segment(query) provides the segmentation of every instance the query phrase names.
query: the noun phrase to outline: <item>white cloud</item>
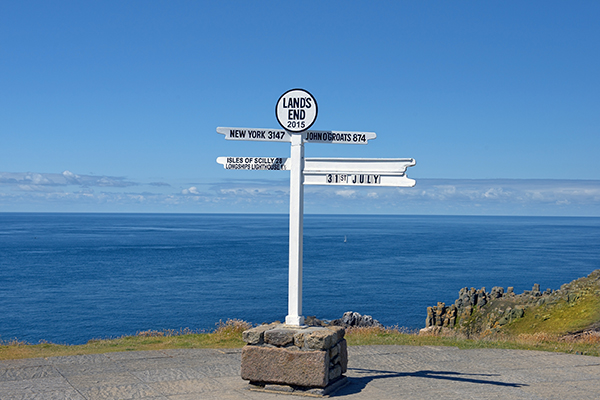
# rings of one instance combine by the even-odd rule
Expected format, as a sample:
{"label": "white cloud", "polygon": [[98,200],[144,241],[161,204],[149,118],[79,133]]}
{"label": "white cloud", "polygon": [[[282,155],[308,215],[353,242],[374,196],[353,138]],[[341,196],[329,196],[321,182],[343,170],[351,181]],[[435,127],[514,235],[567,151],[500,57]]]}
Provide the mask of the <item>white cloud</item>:
{"label": "white cloud", "polygon": [[481,196],[487,199],[499,199],[503,198],[510,197],[510,193],[505,192],[503,188],[499,187],[492,187],[484,192]]}
{"label": "white cloud", "polygon": [[80,185],[81,185],[80,178],[81,177],[67,170],[65,170],[62,174],[65,179],[69,184]]}
{"label": "white cloud", "polygon": [[28,174],[26,178],[27,180],[31,181],[32,184],[37,185],[47,185],[52,184],[52,182],[44,176],[42,174],[34,173],[32,174]]}
{"label": "white cloud", "polygon": [[342,197],[349,198],[355,197],[356,193],[356,191],[354,190],[347,189],[343,190],[337,190],[336,189],[335,194]]}
{"label": "white cloud", "polygon": [[33,185],[24,184],[20,184],[16,186],[21,190],[27,192],[46,192],[52,190],[46,186],[42,185],[38,185],[32,184]]}
{"label": "white cloud", "polygon": [[183,189],[181,192],[181,194],[186,195],[198,195],[200,194],[197,188],[198,187],[193,186],[187,189]]}
{"label": "white cloud", "polygon": [[34,173],[30,172],[20,173],[16,173],[0,172],[0,186],[15,186],[30,191],[36,188],[42,191],[48,191],[42,187],[74,186],[85,187],[113,187],[117,188],[128,187],[137,185],[138,184],[124,179],[123,177],[98,176],[92,175],[79,175],[66,170],[61,173]]}

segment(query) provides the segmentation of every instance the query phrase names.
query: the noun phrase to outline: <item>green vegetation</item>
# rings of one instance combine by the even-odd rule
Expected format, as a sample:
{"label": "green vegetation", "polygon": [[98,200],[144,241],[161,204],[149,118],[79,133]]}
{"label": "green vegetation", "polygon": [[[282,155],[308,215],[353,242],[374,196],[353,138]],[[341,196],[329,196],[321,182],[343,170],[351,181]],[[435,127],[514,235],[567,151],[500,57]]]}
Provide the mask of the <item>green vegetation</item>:
{"label": "green vegetation", "polygon": [[[236,320],[230,320],[220,324],[213,333],[189,333],[189,331],[171,332],[150,331],[140,332],[134,336],[103,340],[93,340],[83,345],[61,345],[46,343],[34,345],[21,342],[3,343],[0,347],[0,359],[12,359],[92,354],[127,351],[204,348],[240,348],[245,344],[242,340],[242,332],[251,326],[247,322]],[[351,328],[347,330],[346,338],[350,346],[367,345],[451,346],[461,349],[490,348],[550,351],[600,356],[600,337],[589,337],[578,340],[564,340],[555,335],[537,333],[491,339],[468,339],[456,336],[422,335],[403,332],[396,328]]]}
{"label": "green vegetation", "polygon": [[75,355],[96,354],[112,352],[151,350],[205,348],[238,348],[243,347],[242,332],[252,326],[248,322],[237,320],[229,320],[219,323],[215,331],[211,333],[195,333],[188,330],[176,331],[149,331],[139,332],[134,336],[127,336],[115,339],[90,340],[86,345],[63,345],[48,343],[33,344],[17,341],[13,341],[0,343],[0,360]]}
{"label": "green vegetation", "polygon": [[543,294],[525,294],[493,300],[482,307],[475,307],[469,319],[460,323],[457,330],[471,337],[481,338],[490,337],[508,337],[533,336],[556,340],[568,341],[588,339],[592,341],[600,338],[600,270],[596,270],[589,275],[562,286],[560,290]]}
{"label": "green vegetation", "polygon": [[540,332],[544,332],[548,334],[563,335],[573,332],[584,330],[592,326],[600,321],[600,293],[596,290],[591,290],[591,288],[586,288],[563,298],[547,304],[538,305],[527,309],[523,317],[514,321],[505,327],[505,332],[512,335],[525,334],[534,334]]}
{"label": "green vegetation", "polygon": [[463,336],[451,333],[422,335],[405,333],[393,328],[350,328],[347,333],[346,338],[350,346],[361,345],[400,345],[423,346],[450,346],[462,349],[491,348],[548,351],[600,356],[600,336],[588,336],[580,339],[566,340],[556,335],[549,335],[544,333],[528,334],[522,334],[515,336],[497,335],[492,338],[469,339]]}

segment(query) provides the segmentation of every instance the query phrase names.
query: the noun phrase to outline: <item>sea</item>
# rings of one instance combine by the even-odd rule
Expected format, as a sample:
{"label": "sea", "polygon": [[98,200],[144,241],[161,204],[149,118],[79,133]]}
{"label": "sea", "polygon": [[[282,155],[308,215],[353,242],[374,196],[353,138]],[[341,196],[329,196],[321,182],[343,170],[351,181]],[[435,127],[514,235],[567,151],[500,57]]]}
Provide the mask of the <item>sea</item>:
{"label": "sea", "polygon": [[[149,330],[175,330],[212,331],[221,320],[240,319],[256,324],[284,320],[287,313],[288,275],[288,215],[273,214],[142,214],[0,213],[0,343],[16,340],[34,343],[82,344],[92,339],[113,338]],[[551,290],[600,268],[600,218],[566,217],[432,216],[372,215],[304,215],[303,315],[329,320],[339,318],[348,310],[370,315],[385,325],[414,330],[424,327],[427,307],[442,302],[453,303],[462,287],[487,288],[513,286],[517,294],[531,289],[535,283]]]}

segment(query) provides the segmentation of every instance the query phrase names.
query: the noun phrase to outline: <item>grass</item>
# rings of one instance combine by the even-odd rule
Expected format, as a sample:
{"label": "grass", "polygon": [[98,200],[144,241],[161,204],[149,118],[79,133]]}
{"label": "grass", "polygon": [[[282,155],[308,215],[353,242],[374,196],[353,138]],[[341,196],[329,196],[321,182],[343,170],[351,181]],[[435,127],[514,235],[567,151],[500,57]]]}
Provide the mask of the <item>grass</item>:
{"label": "grass", "polygon": [[585,328],[600,320],[600,296],[593,292],[587,291],[583,291],[578,294],[578,298],[571,301],[562,300],[555,304],[549,306],[543,305],[528,309],[523,318],[514,321],[505,328],[506,332],[511,335],[528,334],[535,334],[538,332],[542,332],[559,335],[580,330]]}
{"label": "grass", "polygon": [[242,332],[251,327],[248,322],[237,320],[228,320],[224,322],[220,321],[213,333],[196,333],[186,329],[179,331],[147,331],[139,332],[133,336],[126,336],[114,339],[94,339],[83,345],[64,345],[48,343],[30,344],[16,340],[0,343],[0,360],[30,358],[77,355],[96,354],[114,352],[150,350],[179,349],[206,348],[238,348],[243,346]]}
{"label": "grass", "polygon": [[458,335],[441,336],[437,335],[420,335],[403,332],[395,328],[353,328],[348,330],[346,337],[349,346],[362,345],[400,345],[423,346],[450,346],[462,349],[477,349],[486,348],[532,350],[558,352],[600,356],[600,336],[587,336],[573,340],[564,340],[558,335],[544,333],[528,334],[521,334],[514,336],[507,335],[474,339],[468,339]]}
{"label": "grass", "polygon": [[[32,344],[15,341],[0,344],[0,360],[75,355],[96,354],[112,352],[151,350],[205,348],[243,348],[242,332],[250,327],[249,323],[237,319],[219,323],[215,331],[210,333],[195,333],[188,330],[176,331],[149,331],[139,332],[135,335],[115,339],[93,340],[83,345],[61,345],[48,343]],[[349,346],[364,345],[400,345],[423,346],[452,346],[461,349],[489,348],[535,350],[582,354],[600,356],[600,336],[590,336],[568,342],[553,334],[523,334],[498,338],[467,339],[456,336],[426,336],[409,333],[397,328],[352,328],[347,330],[346,338]]]}

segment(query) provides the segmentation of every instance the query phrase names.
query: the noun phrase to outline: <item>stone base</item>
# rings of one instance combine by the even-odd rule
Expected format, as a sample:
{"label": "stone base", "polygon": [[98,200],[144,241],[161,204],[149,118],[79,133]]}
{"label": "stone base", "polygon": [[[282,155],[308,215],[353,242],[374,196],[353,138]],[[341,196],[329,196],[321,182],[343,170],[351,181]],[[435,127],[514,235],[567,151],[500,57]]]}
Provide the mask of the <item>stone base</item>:
{"label": "stone base", "polygon": [[338,390],[344,387],[350,383],[346,376],[342,376],[333,382],[330,382],[325,388],[310,388],[290,385],[270,384],[254,382],[250,382],[248,385],[248,390],[280,394],[285,394],[310,397],[327,397],[333,394]]}
{"label": "stone base", "polygon": [[241,365],[241,377],[262,390],[275,390],[279,392],[311,393],[323,396],[329,389],[333,383],[337,383],[346,371],[348,362],[347,349],[347,344],[344,338],[345,330],[340,327],[292,327],[280,324],[272,324],[257,327],[244,332],[243,337],[247,344],[242,350]]}

